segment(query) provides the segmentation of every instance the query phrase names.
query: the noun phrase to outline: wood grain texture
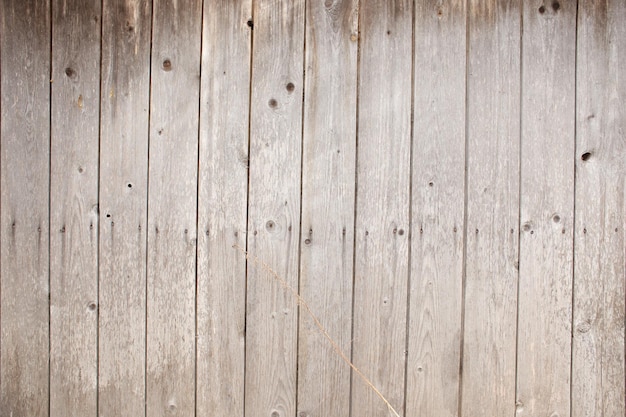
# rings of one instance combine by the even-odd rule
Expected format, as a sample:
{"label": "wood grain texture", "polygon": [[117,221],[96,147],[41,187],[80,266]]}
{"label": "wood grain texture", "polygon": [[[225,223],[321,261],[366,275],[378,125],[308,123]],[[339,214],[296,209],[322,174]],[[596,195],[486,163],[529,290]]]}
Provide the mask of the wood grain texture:
{"label": "wood grain texture", "polygon": [[145,414],[146,270],[148,143],[148,119],[150,80],[151,4],[150,0],[104,0],[102,22],[102,71],[100,166],[100,199],[99,203],[100,227],[99,270],[99,385],[98,410],[100,416],[140,416]]}
{"label": "wood grain texture", "polygon": [[564,417],[570,416],[570,364],[571,350],[573,227],[575,94],[576,3],[569,2],[545,4],[541,1],[525,1],[523,5],[522,89],[521,172],[520,220],[521,224],[519,272],[517,382],[517,416],[550,415]]}
{"label": "wood grain texture", "polygon": [[199,85],[201,54],[201,31],[202,9],[200,0],[182,0],[174,2],[155,0],[153,10],[150,121],[148,215],[147,314],[147,360],[146,383],[147,417],[171,414],[190,415],[195,414],[196,256],[197,196]]}
{"label": "wood grain texture", "polygon": [[50,209],[50,416],[97,416],[98,328],[98,158],[100,99],[100,21],[101,5],[99,1],[85,2],[81,0],[66,1],[54,0],[52,7],[52,59]]}
{"label": "wood grain texture", "polygon": [[412,179],[412,240],[409,332],[407,378],[407,416],[418,415],[456,416],[458,412],[460,368],[463,259],[465,138],[466,40],[466,10],[464,1],[421,1],[416,3],[415,19],[414,115]]}
{"label": "wood grain texture", "polygon": [[519,197],[520,103],[520,34],[521,18],[519,1],[489,1],[475,0],[469,3],[469,40],[467,100],[467,232],[463,353],[462,397],[461,416],[496,416],[513,415],[515,410],[516,339],[517,305]]}
{"label": "wood grain texture", "polygon": [[49,415],[49,236],[50,78],[50,6],[48,0],[27,2],[7,0],[0,2],[0,14],[1,108],[0,150],[1,188],[0,205],[2,209],[0,227],[1,240],[0,263],[0,325],[1,329],[0,358],[0,417],[44,417]]}
{"label": "wood grain texture", "polygon": [[244,410],[246,273],[246,260],[240,251],[233,249],[233,244],[245,248],[246,236],[248,162],[248,116],[250,75],[251,31],[247,24],[252,12],[250,0],[204,2],[200,131],[198,241],[197,362],[197,415],[243,416]]}
{"label": "wood grain texture", "polygon": [[[404,399],[404,387],[407,305],[410,166],[412,6],[410,1],[390,1],[386,2],[363,2],[360,6],[360,60],[358,134],[356,227],[354,297],[353,362],[368,377],[401,415]],[[352,415],[388,415],[388,408],[375,393],[353,374],[352,399]]]}
{"label": "wood grain texture", "polygon": [[[351,348],[352,299],[355,185],[357,55],[358,27],[357,1],[344,0],[329,3],[307,2],[306,45],[306,74],[304,110],[302,216],[300,292],[331,336],[349,357]],[[344,363],[328,341],[324,338],[308,315],[300,314],[298,365],[298,413],[308,416],[350,415],[350,368]]]}
{"label": "wood grain texture", "polygon": [[626,181],[626,142],[623,137],[626,126],[626,82],[622,79],[626,66],[626,4],[621,1],[594,2],[585,0],[579,4],[578,21],[577,74],[576,203],[573,344],[572,371],[572,417],[602,416],[607,417],[625,416],[626,412],[625,397],[625,271]]}
{"label": "wood grain texture", "polygon": [[[254,1],[253,59],[251,99],[250,162],[248,227],[248,250],[269,265],[292,287],[298,288],[298,259],[299,249],[303,71],[304,21],[304,1],[277,2],[273,0]],[[290,417],[296,414],[297,328],[297,306],[292,294],[285,291],[268,273],[253,262],[248,262],[248,276],[245,405],[245,416]]]}

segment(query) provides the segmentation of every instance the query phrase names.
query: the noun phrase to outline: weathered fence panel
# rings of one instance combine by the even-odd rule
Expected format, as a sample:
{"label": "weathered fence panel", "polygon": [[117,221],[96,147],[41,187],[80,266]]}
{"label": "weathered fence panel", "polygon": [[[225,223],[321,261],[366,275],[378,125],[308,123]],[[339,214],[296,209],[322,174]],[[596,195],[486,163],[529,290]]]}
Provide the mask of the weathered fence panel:
{"label": "weathered fence panel", "polygon": [[3,1],[0,9],[0,417],[191,415],[293,417],[390,415],[421,416],[623,416],[626,411],[625,343],[626,235],[625,101],[626,5],[620,0],[485,0],[323,0],[165,0]]}

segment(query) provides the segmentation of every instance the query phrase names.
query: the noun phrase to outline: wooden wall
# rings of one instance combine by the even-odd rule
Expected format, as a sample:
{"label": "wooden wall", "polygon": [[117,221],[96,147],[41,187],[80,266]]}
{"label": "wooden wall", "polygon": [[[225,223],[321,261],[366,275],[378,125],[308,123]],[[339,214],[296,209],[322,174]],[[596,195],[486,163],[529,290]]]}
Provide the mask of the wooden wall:
{"label": "wooden wall", "polygon": [[[0,121],[0,417],[208,416],[275,417],[384,416],[392,411],[335,352],[340,348],[402,416],[624,417],[625,412],[626,137],[626,2],[619,0],[84,0],[1,0],[0,5],[1,116]],[[268,267],[299,293],[338,346],[333,347]]]}

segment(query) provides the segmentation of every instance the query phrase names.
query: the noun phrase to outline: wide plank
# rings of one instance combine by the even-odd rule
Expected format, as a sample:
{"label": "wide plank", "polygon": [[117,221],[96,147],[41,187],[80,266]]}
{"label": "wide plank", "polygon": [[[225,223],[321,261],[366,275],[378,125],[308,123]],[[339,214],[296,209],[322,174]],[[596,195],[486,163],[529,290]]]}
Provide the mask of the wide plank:
{"label": "wide plank", "polygon": [[166,414],[191,415],[195,414],[196,314],[196,250],[198,153],[202,2],[198,0],[182,0],[178,1],[154,0],[153,9],[150,121],[148,206],[147,320],[146,417],[162,416]]}
{"label": "wide plank", "polygon": [[[360,6],[360,42],[358,102],[357,202],[356,207],[353,336],[353,362],[371,381],[398,414],[403,414],[405,383],[407,292],[409,265],[409,235],[411,116],[411,94],[412,2],[404,0],[383,2],[363,2]],[[353,373],[352,396],[352,415],[393,415],[374,390]]]}
{"label": "wide plank", "polygon": [[[342,352],[350,358],[351,346],[353,258],[354,228],[356,133],[356,103],[358,24],[357,0],[341,0],[333,2],[307,2],[305,78],[302,192],[302,233],[301,238],[300,293]],[[321,333],[310,316],[301,311],[299,328],[298,357],[298,412],[308,416],[349,415],[350,401],[350,368]]]}
{"label": "wide plank", "polygon": [[573,247],[574,169],[576,3],[567,1],[547,3],[539,0],[523,2],[522,72],[521,161],[519,292],[518,298],[517,415],[521,417],[542,415],[566,417],[570,415],[570,383]]}
{"label": "wide plank", "polygon": [[88,417],[97,415],[98,325],[98,165],[100,98],[100,63],[101,5],[99,1],[85,2],[81,0],[55,0],[52,5],[52,91],[51,96],[50,269],[50,416],[78,415]]}
{"label": "wide plank", "polygon": [[49,415],[49,231],[50,85],[50,4],[48,0],[7,0],[0,2],[0,67],[1,83],[0,172],[0,233],[1,237],[0,262],[0,417],[45,417]]}
{"label": "wide plank", "polygon": [[574,298],[572,377],[572,417],[616,417],[626,415],[625,374],[625,299],[626,251],[625,247],[626,207],[625,199],[626,189],[626,142],[623,135],[626,130],[626,83],[623,77],[626,67],[626,3],[615,0],[600,2],[586,0],[579,3],[577,58],[576,170]]}
{"label": "wide plank", "polygon": [[414,125],[413,129],[411,263],[410,303],[407,378],[407,416],[456,416],[459,408],[460,376],[462,333],[462,296],[465,214],[464,202],[466,123],[466,4],[463,0],[444,1],[422,0],[415,3]]}
{"label": "wide plank", "polygon": [[[250,253],[274,269],[279,276],[295,290],[298,286],[298,271],[301,175],[304,24],[304,0],[278,2],[271,0],[254,1],[251,25],[253,32],[253,46],[250,127],[250,161],[247,247]],[[294,296],[283,288],[260,263],[251,258],[248,263],[248,276],[246,344],[245,415],[251,417],[261,416],[286,417],[294,416],[296,412],[296,393],[298,309]]]}
{"label": "wide plank", "polygon": [[251,40],[252,34],[247,22],[251,15],[251,0],[231,1],[204,1],[200,125],[198,241],[197,278],[198,282],[197,305],[197,416],[243,416],[244,410],[246,275],[246,257],[239,251],[232,248],[234,244],[244,249],[246,240],[248,161],[248,125]]}
{"label": "wide plank", "polygon": [[145,414],[146,326],[146,256],[148,164],[148,120],[150,84],[150,55],[152,2],[148,0],[103,0],[102,30],[100,175],[99,192],[100,238],[99,253],[99,369],[98,412],[100,416],[140,416]]}
{"label": "wide plank", "polygon": [[515,398],[518,260],[520,124],[520,43],[521,18],[519,1],[474,0],[469,3],[468,20],[467,141],[467,234],[465,262],[465,286],[461,416],[512,416],[515,411]]}

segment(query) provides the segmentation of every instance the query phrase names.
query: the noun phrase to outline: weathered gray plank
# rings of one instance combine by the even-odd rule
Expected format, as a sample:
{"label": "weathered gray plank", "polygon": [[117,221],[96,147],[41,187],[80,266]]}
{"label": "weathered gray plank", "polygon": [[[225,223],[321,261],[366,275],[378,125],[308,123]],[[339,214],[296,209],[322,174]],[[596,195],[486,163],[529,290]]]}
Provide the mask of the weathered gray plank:
{"label": "weathered gray plank", "polygon": [[204,2],[200,132],[198,242],[197,361],[197,416],[243,416],[244,411],[246,258],[233,245],[245,247],[246,233],[248,162],[248,125],[251,35],[247,22],[251,15],[251,0]]}
{"label": "weathered gray plank", "polygon": [[[300,292],[320,321],[345,354],[350,355],[351,340],[355,179],[356,133],[356,99],[358,20],[357,0],[341,0],[333,2],[308,2],[306,16],[306,70],[304,112],[301,264]],[[350,415],[350,369],[320,332],[307,314],[300,314],[298,365],[298,412],[308,416]]]}
{"label": "weathered gray plank", "polygon": [[[407,300],[410,167],[412,2],[399,0],[386,2],[363,2],[360,6],[360,60],[357,174],[356,237],[355,254],[353,360],[354,364],[369,377],[398,413],[402,413],[404,398],[404,386]],[[370,388],[354,375],[353,380],[352,405],[353,415],[388,415],[387,407]]]}
{"label": "weathered gray plank", "polygon": [[500,1],[472,0],[469,5],[469,42],[467,98],[467,227],[462,391],[461,416],[514,416],[515,406],[518,230],[519,224],[520,82],[520,29],[521,23],[520,4],[518,0]]}
{"label": "weathered gray plank", "polygon": [[[253,58],[253,74],[251,94],[250,165],[248,232],[248,249],[271,267],[292,287],[298,287],[298,254],[299,248],[302,102],[304,27],[304,1],[277,2],[272,0],[254,1]],[[248,262],[247,330],[246,351],[245,412],[247,416],[270,415],[274,417],[288,417],[296,414],[297,308],[293,295],[283,289],[267,272],[254,262]]]}
{"label": "weathered gray plank", "polygon": [[67,0],[55,0],[52,5],[52,56],[50,206],[50,416],[65,416],[70,415],[97,416],[98,330],[98,207],[98,154],[100,99],[100,1]]}
{"label": "weathered gray plank", "polygon": [[574,161],[576,9],[575,2],[556,1],[548,3],[539,0],[523,2],[522,87],[521,172],[520,220],[521,224],[519,272],[517,382],[517,416],[534,416],[541,415],[567,417],[570,413],[570,380],[572,289]]}
{"label": "weathered gray plank", "polygon": [[3,44],[0,50],[1,98],[0,158],[1,172],[1,242],[0,325],[1,329],[0,356],[0,417],[48,417],[49,363],[49,191],[50,27],[49,0],[35,1],[7,0],[0,2],[0,38]]}
{"label": "weathered gray plank", "polygon": [[415,29],[414,107],[412,195],[412,227],[410,309],[407,379],[407,416],[456,416],[458,412],[462,296],[464,208],[466,45],[466,15],[465,2],[460,0],[441,2],[426,0],[416,2]]}
{"label": "weathered gray plank", "polygon": [[577,135],[576,202],[573,353],[572,362],[572,415],[576,417],[616,417],[626,415],[625,394],[625,274],[626,170],[624,162],[626,151],[624,136],[626,129],[626,111],[624,107],[626,95],[626,83],[623,78],[626,68],[626,3],[619,1],[596,2],[587,0],[580,2],[578,14],[577,85]]}
{"label": "weathered gray plank", "polygon": [[148,211],[147,318],[147,417],[158,416],[170,413],[193,415],[195,411],[195,355],[196,251],[199,84],[200,75],[202,2],[198,0],[175,1],[155,0],[153,10],[150,122]]}
{"label": "weathered gray plank", "polygon": [[102,22],[102,77],[100,167],[100,181],[99,318],[99,387],[98,407],[100,416],[140,416],[145,414],[146,268],[148,129],[148,115],[150,80],[151,0],[104,0]]}

